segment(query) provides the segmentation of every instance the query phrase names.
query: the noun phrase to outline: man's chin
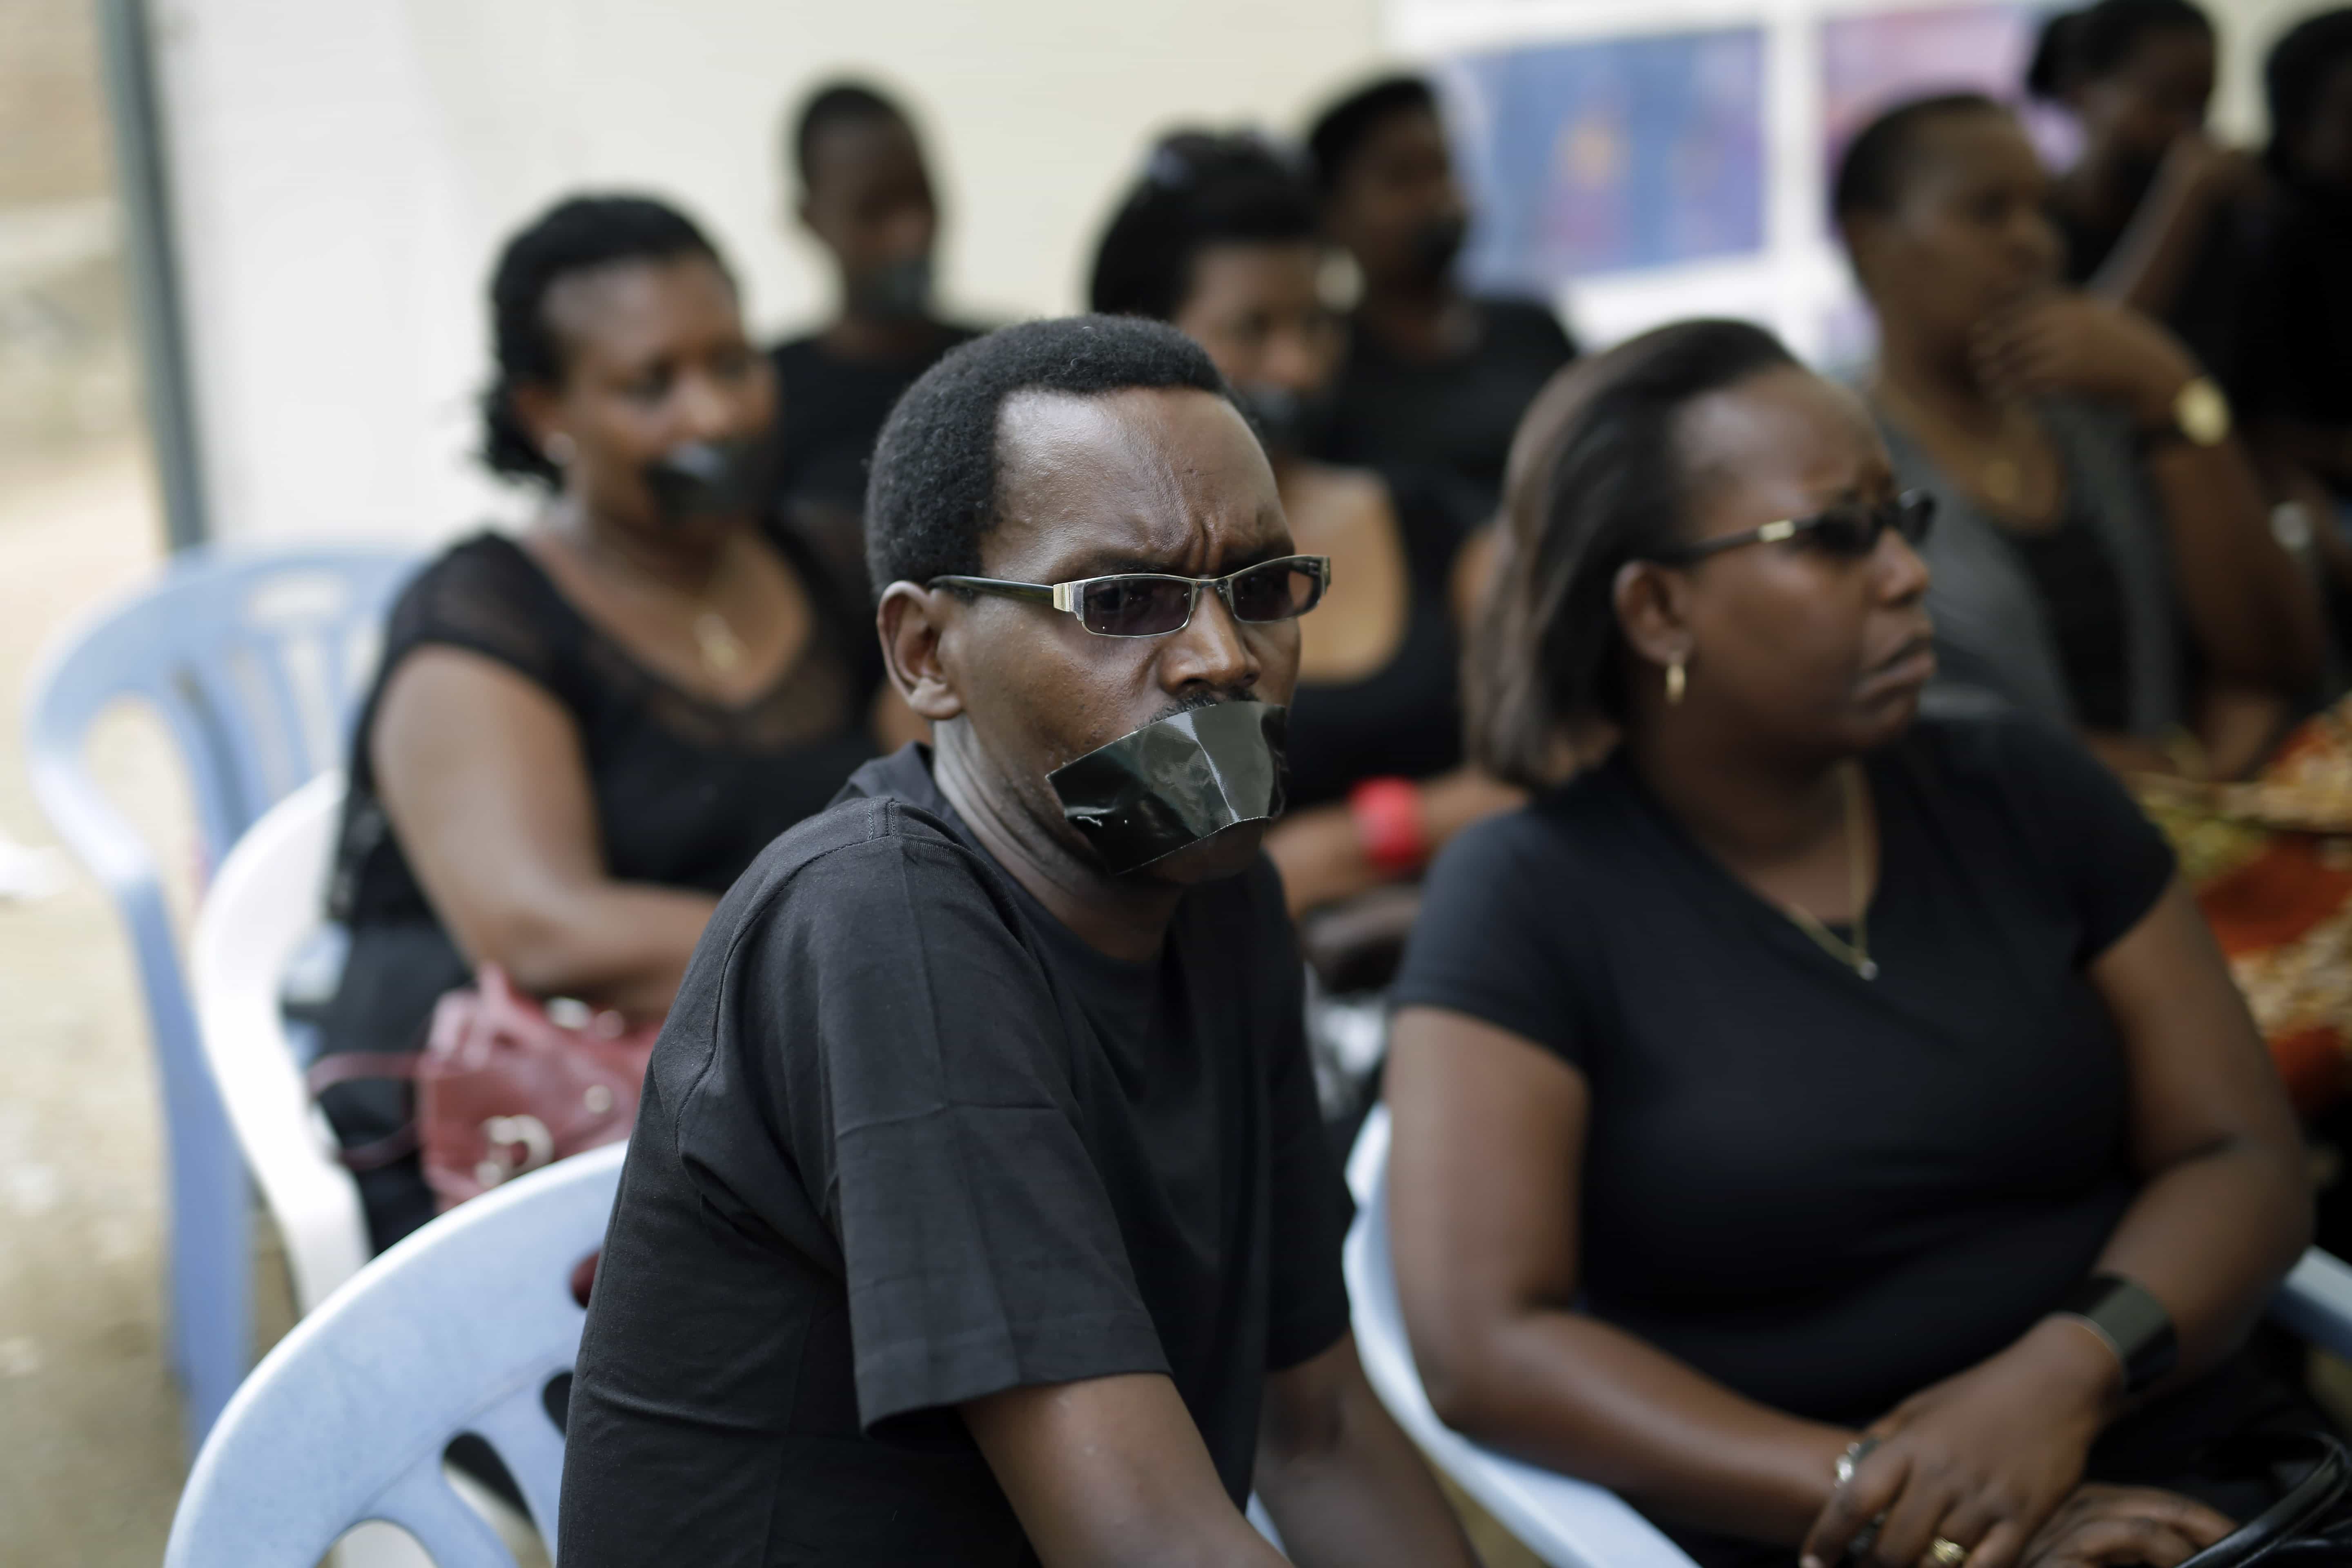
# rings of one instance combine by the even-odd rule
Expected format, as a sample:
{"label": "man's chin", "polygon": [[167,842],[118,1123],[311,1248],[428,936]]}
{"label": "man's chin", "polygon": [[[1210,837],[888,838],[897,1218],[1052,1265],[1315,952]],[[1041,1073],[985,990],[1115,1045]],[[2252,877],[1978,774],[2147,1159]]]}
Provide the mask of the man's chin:
{"label": "man's chin", "polygon": [[1187,887],[1239,875],[1255,860],[1271,824],[1264,819],[1236,824],[1136,869],[1135,876]]}

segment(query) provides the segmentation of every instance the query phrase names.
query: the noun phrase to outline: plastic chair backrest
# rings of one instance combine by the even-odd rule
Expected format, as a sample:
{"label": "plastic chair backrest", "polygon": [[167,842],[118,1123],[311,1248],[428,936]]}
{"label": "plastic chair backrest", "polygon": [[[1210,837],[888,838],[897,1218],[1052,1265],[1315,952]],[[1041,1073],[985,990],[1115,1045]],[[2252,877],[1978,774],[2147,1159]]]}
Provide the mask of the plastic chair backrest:
{"label": "plastic chair backrest", "polygon": [[35,795],[60,839],[110,889],[127,928],[153,1039],[169,1145],[171,1349],[185,1386],[192,1447],[208,1427],[250,1362],[249,1233],[243,1165],[199,1053],[197,1032],[152,855],[90,777],[83,757],[89,731],[103,712],[123,699],[144,700],[161,718],[185,762],[206,866],[218,865],[240,833],[278,797],[339,761],[354,707],[375,664],[385,608],[418,563],[414,553],[383,548],[339,547],[264,552],[193,551],[174,560],[151,587],[93,616],[59,640],[35,675],[28,704],[26,758]]}
{"label": "plastic chair backrest", "polygon": [[236,1394],[200,1454],[182,1498],[166,1551],[165,1568],[310,1568],[348,1528],[378,1519],[407,1530],[442,1568],[513,1568],[513,1559],[487,1521],[460,1500],[443,1475],[443,1452],[458,1434],[477,1433],[500,1455],[554,1555],[563,1438],[544,1402],[549,1383],[572,1370],[585,1314],[571,1296],[570,1277],[582,1258],[602,1246],[625,1150],[615,1144],[582,1154],[496,1189],[423,1227],[366,1266],[275,1348]]}
{"label": "plastic chair backrest", "polygon": [[241,1150],[283,1239],[299,1310],[310,1312],[368,1260],[369,1238],[357,1184],[334,1153],[334,1135],[309,1094],[286,1029],[280,1002],[283,977],[301,944],[320,928],[345,788],[339,770],[323,773],[279,802],[245,834],[221,867],[198,911],[190,949],[189,974],[206,1062]]}
{"label": "plastic chair backrest", "polygon": [[111,884],[121,851],[138,843],[92,785],[79,762],[84,738],[100,713],[125,697],[144,700],[163,719],[185,763],[207,863],[216,865],[241,833],[276,801],[327,767],[340,766],[354,701],[373,671],[388,603],[420,563],[411,550],[353,546],[260,551],[196,549],[173,559],[154,584],[99,613],[68,634],[36,679],[29,741],[37,795],[68,846]]}
{"label": "plastic chair backrest", "polygon": [[1551,1568],[1693,1568],[1692,1560],[1640,1514],[1607,1489],[1495,1453],[1454,1432],[1438,1418],[1424,1394],[1406,1334],[1390,1256],[1386,1205],[1389,1123],[1386,1107],[1374,1108],[1349,1160],[1349,1178],[1360,1206],[1342,1254],[1359,1353],[1370,1384],[1393,1417],[1432,1460]]}

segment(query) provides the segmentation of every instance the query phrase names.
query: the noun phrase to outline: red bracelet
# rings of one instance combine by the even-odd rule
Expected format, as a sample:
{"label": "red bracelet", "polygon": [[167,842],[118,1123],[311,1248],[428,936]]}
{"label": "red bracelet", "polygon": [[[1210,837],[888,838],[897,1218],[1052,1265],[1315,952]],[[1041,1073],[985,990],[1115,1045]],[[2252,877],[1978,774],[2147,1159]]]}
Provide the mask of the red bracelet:
{"label": "red bracelet", "polygon": [[1365,857],[1377,870],[1391,876],[1418,871],[1428,858],[1429,849],[1419,789],[1412,782],[1400,777],[1388,776],[1361,780],[1349,792],[1349,805]]}

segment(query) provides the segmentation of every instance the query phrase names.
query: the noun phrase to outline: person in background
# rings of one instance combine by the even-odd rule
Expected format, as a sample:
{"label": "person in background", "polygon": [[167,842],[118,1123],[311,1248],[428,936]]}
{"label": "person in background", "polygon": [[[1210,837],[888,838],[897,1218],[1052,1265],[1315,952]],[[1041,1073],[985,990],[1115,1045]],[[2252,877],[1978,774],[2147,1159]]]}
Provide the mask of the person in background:
{"label": "person in background", "polygon": [[[1470,1551],[1423,1460],[1380,1405],[1357,1360],[1339,1258],[1349,1200],[1325,1153],[1302,1037],[1300,973],[1279,886],[1257,850],[1278,793],[1280,718],[1327,563],[1296,554],[1265,458],[1199,347],[1160,323],[1089,317],[1010,327],[950,353],[900,400],[877,446],[866,531],[889,676],[936,736],[860,770],[835,806],[781,838],[722,903],[655,1054],[584,1330],[567,1426],[560,1534],[565,1568],[667,1563],[1279,1568],[1286,1560],[1244,1517],[1254,1489],[1298,1563],[1367,1568],[1474,1568]],[[1215,820],[1171,810],[1211,770],[1244,796]]]}
{"label": "person in background", "polygon": [[1357,465],[1421,463],[1449,469],[1475,489],[1488,513],[1500,492],[1507,451],[1521,413],[1552,374],[1576,355],[1576,346],[1549,308],[1534,301],[1472,297],[1456,280],[1454,265],[1467,235],[1470,215],[1454,174],[1435,94],[1419,77],[1394,75],[1360,88],[1331,106],[1313,124],[1307,141],[1327,235],[1353,258],[1361,280],[1331,427],[1320,455]]}
{"label": "person in background", "polygon": [[934,312],[933,287],[940,211],[922,147],[908,116],[885,94],[863,83],[836,80],[814,89],[795,117],[786,154],[799,184],[796,220],[831,257],[838,283],[839,310],[823,329],[779,344],[770,354],[780,386],[776,482],[780,516],[863,571],[857,521],[865,497],[867,462],[880,426],[901,393],[948,350],[978,335],[980,329],[940,320]]}
{"label": "person in background", "polygon": [[[2252,1430],[2324,1430],[2318,1412],[2263,1375],[2241,1345],[2308,1238],[2311,1218],[2303,1143],[2243,1005],[2162,840],[2112,777],[2061,731],[2020,715],[1914,721],[1936,660],[1921,542],[1943,525],[1931,496],[1906,489],[1865,408],[1753,325],[1704,321],[1659,329],[1566,373],[1548,447],[1515,479],[1496,595],[1470,657],[1473,752],[1537,798],[1465,831],[1436,862],[1402,975],[1389,1071],[1391,1240],[1413,1356],[1439,1415],[1477,1440],[1620,1490],[1708,1568],[1848,1563],[1886,1568],[2178,1563],[2261,1504],[2200,1468],[2210,1440]],[[1608,758],[1563,783],[1557,757],[1601,721],[1622,737]]]}
{"label": "person in background", "polygon": [[[1089,285],[1095,311],[1169,321],[1206,349],[1263,440],[1293,536],[1301,550],[1332,558],[1332,588],[1311,623],[1302,626],[1299,683],[1289,721],[1287,812],[1266,839],[1294,917],[1336,905],[1421,870],[1432,850],[1473,820],[1515,803],[1517,796],[1463,763],[1458,633],[1475,603],[1482,513],[1450,474],[1408,465],[1339,468],[1309,457],[1328,416],[1344,329],[1318,292],[1323,253],[1311,192],[1292,167],[1258,138],[1178,132],[1161,140],[1099,242]],[[1391,963],[1402,929],[1389,932]]]}
{"label": "person in background", "polygon": [[2249,239],[2263,183],[2255,159],[2209,140],[2204,125],[2216,76],[2216,37],[2209,16],[2190,0],[2099,0],[2083,9],[2053,15],[2043,25],[2025,83],[2030,93],[2071,113],[2083,136],[2079,158],[2051,185],[2049,208],[2064,245],[2063,275],[2070,283],[2141,310],[2168,325],[2225,386],[2239,394]]}
{"label": "person in background", "polygon": [[1941,520],[1928,546],[1941,678],[1927,697],[1929,712],[2004,704],[2078,728],[2099,755],[2120,770],[2242,776],[2263,761],[2323,667],[2325,637],[2317,595],[2303,566],[2273,535],[2260,482],[2232,431],[2228,401],[2176,337],[2132,309],[2059,287],[2060,243],[2048,216],[2047,176],[2032,146],[2011,112],[1977,95],[1952,95],[1913,101],[1880,116],[1849,145],[1834,182],[1835,215],[1857,278],[1879,320],[1880,354],[1864,384],[1904,482],[1936,493]]}
{"label": "person in background", "polygon": [[2352,8],[2337,8],[2305,19],[2279,40],[2266,60],[2265,79],[2272,127],[2267,162],[2283,192],[2276,225],[2264,239],[2252,292],[2259,313],[2250,338],[2257,358],[2250,381],[2249,419],[2262,448],[2318,478],[2340,506],[2352,502]]}
{"label": "person in background", "polygon": [[[330,905],[351,933],[350,957],[320,1025],[324,1052],[415,1052],[436,999],[494,962],[528,994],[575,997],[637,1022],[663,1016],[719,896],[783,828],[824,806],[856,766],[906,730],[883,696],[870,616],[796,545],[770,543],[759,528],[775,391],[766,361],[746,340],[732,276],[698,227],[670,206],[633,196],[589,196],[562,201],[509,240],[489,287],[498,377],[485,398],[488,465],[547,493],[538,517],[519,539],[488,531],[459,542],[422,571],[392,611],[380,670],[357,727]],[[381,1250],[435,1212],[415,1154],[360,1175],[373,1245]],[[411,1115],[405,1089],[376,1081],[331,1087],[322,1102],[346,1143],[369,1144],[399,1131]]]}

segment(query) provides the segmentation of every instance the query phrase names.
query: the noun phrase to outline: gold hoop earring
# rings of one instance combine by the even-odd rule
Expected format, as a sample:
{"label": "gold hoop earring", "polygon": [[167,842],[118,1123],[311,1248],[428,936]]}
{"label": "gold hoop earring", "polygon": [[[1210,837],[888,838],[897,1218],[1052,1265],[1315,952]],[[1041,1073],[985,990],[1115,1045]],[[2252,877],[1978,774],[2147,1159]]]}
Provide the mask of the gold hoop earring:
{"label": "gold hoop earring", "polygon": [[1684,660],[1677,658],[1668,665],[1665,674],[1665,700],[1669,706],[1680,705],[1686,693],[1687,682]]}

